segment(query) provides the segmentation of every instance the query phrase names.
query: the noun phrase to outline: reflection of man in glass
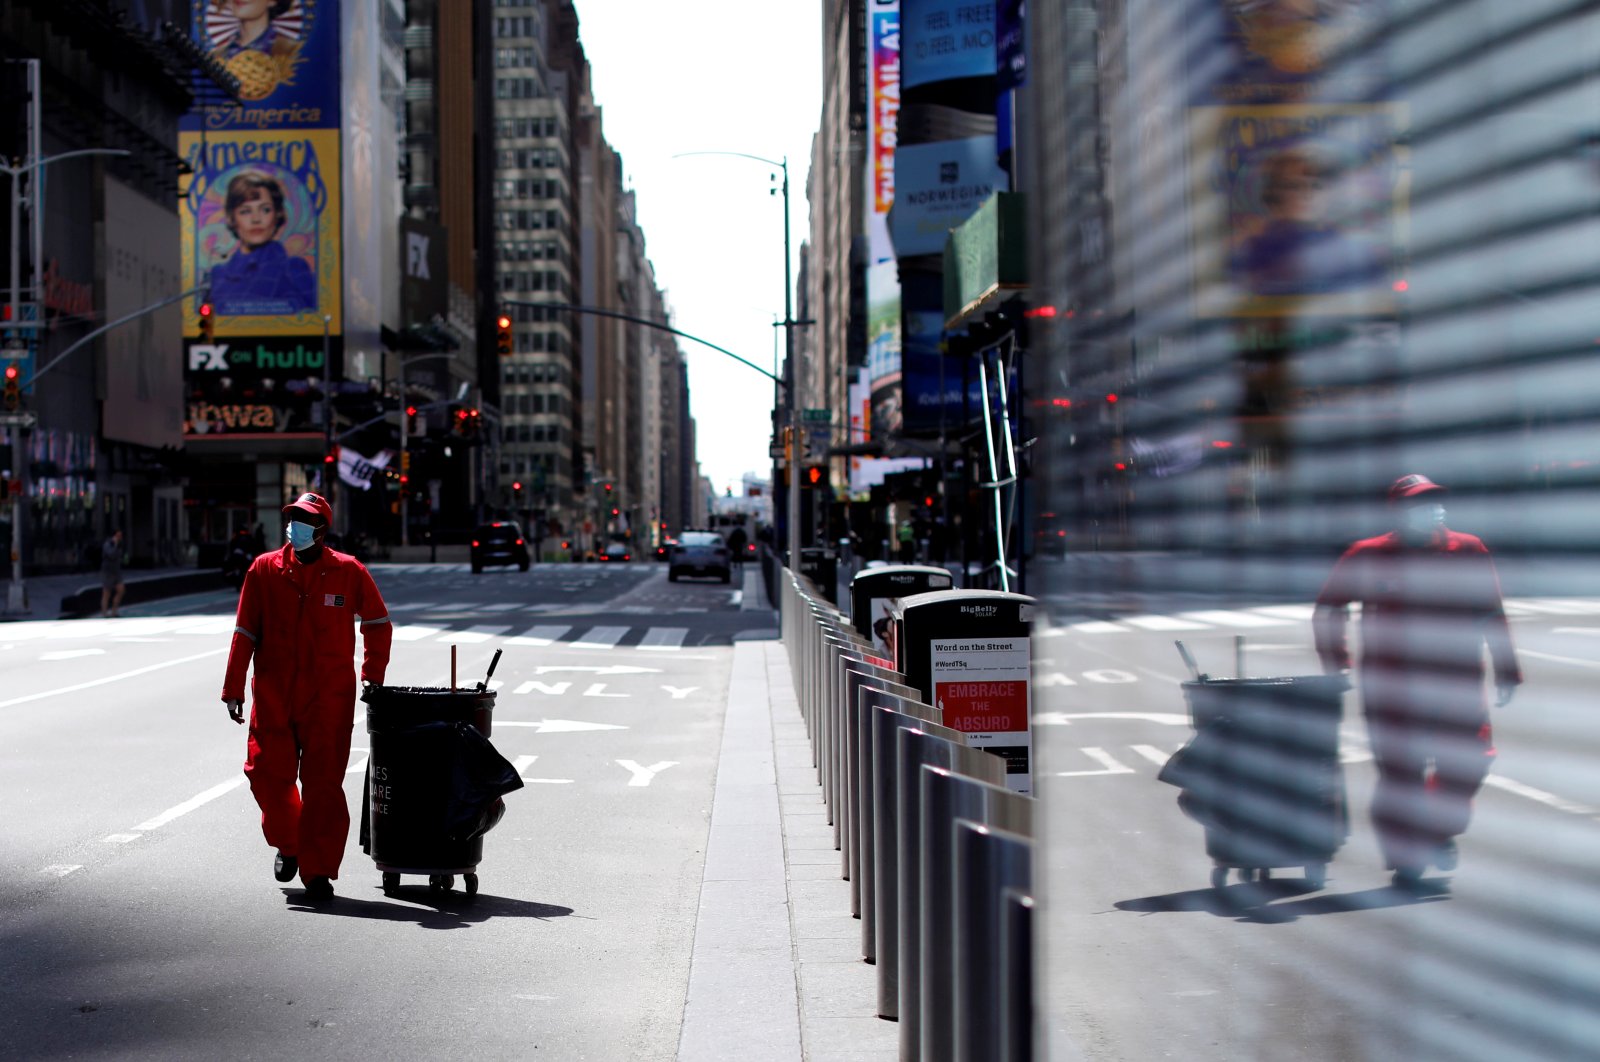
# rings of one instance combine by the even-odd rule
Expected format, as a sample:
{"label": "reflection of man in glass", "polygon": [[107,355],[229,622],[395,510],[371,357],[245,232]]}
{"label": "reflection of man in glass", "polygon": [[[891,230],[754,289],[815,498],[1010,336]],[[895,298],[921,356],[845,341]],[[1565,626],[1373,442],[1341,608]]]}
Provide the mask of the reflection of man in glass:
{"label": "reflection of man in glass", "polygon": [[316,308],[316,285],[312,271],[303,259],[289,256],[277,237],[287,220],[283,190],[276,179],[258,172],[240,173],[229,182],[225,203],[228,228],[238,240],[233,254],[210,271],[211,300],[220,316],[296,313]]}
{"label": "reflection of man in glass", "polygon": [[1320,217],[1319,195],[1328,180],[1326,170],[1311,152],[1294,146],[1270,156],[1262,165],[1261,200],[1266,212],[1265,225],[1239,245],[1231,262],[1234,275],[1249,293],[1267,296],[1326,293],[1367,287],[1382,280],[1384,257],[1373,248],[1353,240]]}

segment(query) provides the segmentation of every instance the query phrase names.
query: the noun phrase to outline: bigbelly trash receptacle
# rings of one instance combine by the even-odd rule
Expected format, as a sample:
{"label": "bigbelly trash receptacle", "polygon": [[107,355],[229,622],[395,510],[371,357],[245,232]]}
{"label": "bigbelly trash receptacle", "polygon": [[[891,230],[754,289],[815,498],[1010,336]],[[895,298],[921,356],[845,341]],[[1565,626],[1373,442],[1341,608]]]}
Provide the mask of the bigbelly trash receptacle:
{"label": "bigbelly trash receptacle", "polygon": [[524,785],[514,768],[490,744],[495,691],[467,688],[373,686],[361,695],[367,706],[369,757],[362,809],[360,842],[381,873],[385,893],[397,889],[402,874],[426,876],[434,891],[453,889],[455,875],[462,875],[468,896],[477,893],[477,868],[483,853],[483,837],[504,814],[503,795]]}

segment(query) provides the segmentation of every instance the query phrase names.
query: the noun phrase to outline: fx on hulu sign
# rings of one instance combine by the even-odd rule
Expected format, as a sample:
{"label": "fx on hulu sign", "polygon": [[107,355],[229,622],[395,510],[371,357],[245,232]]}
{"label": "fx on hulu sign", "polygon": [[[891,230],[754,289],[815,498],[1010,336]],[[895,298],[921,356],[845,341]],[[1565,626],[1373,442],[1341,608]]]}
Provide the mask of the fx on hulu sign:
{"label": "fx on hulu sign", "polygon": [[262,338],[250,339],[232,337],[211,342],[189,341],[185,342],[184,373],[186,380],[194,381],[223,376],[288,379],[310,377],[327,378],[338,373],[330,374],[328,362],[332,360],[334,370],[338,370],[342,347],[341,337],[329,337],[326,354],[321,337],[300,339]]}

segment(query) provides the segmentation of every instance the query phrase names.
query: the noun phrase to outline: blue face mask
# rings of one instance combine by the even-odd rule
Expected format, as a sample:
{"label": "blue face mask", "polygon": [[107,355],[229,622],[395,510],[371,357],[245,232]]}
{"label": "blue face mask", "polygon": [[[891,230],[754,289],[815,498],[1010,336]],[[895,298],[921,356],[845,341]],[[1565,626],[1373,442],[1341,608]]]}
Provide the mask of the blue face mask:
{"label": "blue face mask", "polygon": [[316,529],[309,524],[298,521],[289,521],[286,526],[286,536],[289,543],[295,550],[302,551],[311,547],[314,542]]}

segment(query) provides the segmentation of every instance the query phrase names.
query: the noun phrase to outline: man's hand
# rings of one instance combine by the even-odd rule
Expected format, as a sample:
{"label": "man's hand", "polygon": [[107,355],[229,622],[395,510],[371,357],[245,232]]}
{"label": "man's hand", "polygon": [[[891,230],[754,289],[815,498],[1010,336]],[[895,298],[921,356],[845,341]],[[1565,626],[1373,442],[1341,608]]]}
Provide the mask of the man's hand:
{"label": "man's hand", "polygon": [[242,725],[244,722],[243,700],[223,698],[224,702],[227,707],[228,713],[234,722]]}
{"label": "man's hand", "polygon": [[1512,700],[1517,688],[1516,684],[1502,684],[1497,687],[1496,707],[1505,707]]}

